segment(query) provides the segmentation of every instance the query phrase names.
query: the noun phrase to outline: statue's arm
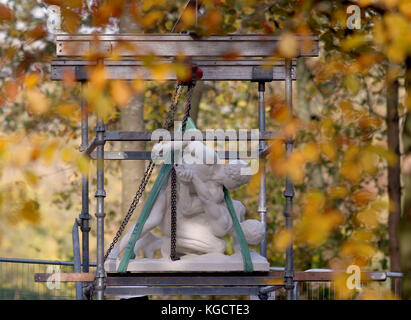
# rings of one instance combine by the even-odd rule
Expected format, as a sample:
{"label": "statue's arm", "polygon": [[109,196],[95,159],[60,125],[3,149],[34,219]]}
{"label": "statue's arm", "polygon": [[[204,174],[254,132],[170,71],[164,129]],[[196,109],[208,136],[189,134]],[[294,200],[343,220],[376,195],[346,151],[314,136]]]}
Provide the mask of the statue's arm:
{"label": "statue's arm", "polygon": [[203,205],[199,198],[190,194],[190,186],[192,189],[192,187],[191,183],[184,182],[180,181],[179,197],[179,201],[178,203],[179,207],[178,210],[185,216],[191,216],[202,212],[202,207]]}
{"label": "statue's arm", "polygon": [[200,180],[194,172],[193,174],[192,183],[202,203],[202,208],[206,214],[209,218],[210,224],[212,224],[214,234],[217,236],[224,236],[230,230],[231,226],[229,213],[227,208],[224,203],[224,198],[222,189],[217,186],[211,188],[205,184]]}

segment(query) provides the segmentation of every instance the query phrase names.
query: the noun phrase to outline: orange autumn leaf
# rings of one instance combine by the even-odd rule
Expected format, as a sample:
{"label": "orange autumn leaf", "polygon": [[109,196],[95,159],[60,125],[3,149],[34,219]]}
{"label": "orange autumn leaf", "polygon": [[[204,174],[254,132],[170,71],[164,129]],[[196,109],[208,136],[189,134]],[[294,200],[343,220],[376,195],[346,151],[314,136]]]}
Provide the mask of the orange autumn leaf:
{"label": "orange autumn leaf", "polygon": [[285,32],[282,36],[279,42],[278,47],[278,53],[283,57],[288,58],[292,58],[297,56],[298,52],[298,43],[297,39],[295,35],[289,32]]}
{"label": "orange autumn leaf", "polygon": [[356,190],[352,195],[352,199],[357,206],[362,206],[366,205],[372,200],[375,198],[375,195],[369,191],[365,189],[358,189],[360,190]]}
{"label": "orange autumn leaf", "polygon": [[13,11],[5,5],[4,4],[0,4],[0,21],[11,21],[13,18]]}
{"label": "orange autumn leaf", "polygon": [[91,69],[90,74],[90,79],[89,83],[93,86],[93,88],[97,90],[101,90],[105,87],[107,80],[108,75],[106,70],[102,64]]}
{"label": "orange autumn leaf", "polygon": [[115,80],[110,83],[110,93],[112,98],[116,104],[120,107],[124,107],[129,101],[131,97],[131,90],[128,84],[123,81],[119,80]]}

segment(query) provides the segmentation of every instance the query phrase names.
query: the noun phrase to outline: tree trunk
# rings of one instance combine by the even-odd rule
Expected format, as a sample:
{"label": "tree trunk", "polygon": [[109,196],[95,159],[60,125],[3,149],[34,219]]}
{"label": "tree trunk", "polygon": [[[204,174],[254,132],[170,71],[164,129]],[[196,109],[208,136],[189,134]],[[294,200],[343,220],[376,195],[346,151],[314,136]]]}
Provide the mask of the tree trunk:
{"label": "tree trunk", "polygon": [[[124,215],[128,210],[144,172],[145,165],[144,161],[127,160],[125,161],[121,161],[122,185],[122,196],[121,203],[122,215]],[[144,94],[142,94],[132,98],[128,106],[120,111],[120,123],[122,131],[141,131],[145,129],[144,120]],[[126,33],[139,32],[141,27],[137,24],[130,13],[129,4],[126,3],[124,13],[121,17],[119,27],[121,33]],[[145,146],[145,142],[121,142],[121,150],[144,150]],[[136,217],[139,213],[139,207],[137,207],[135,213]],[[140,201],[140,207],[144,201]]]}
{"label": "tree trunk", "polygon": [[[387,142],[389,150],[396,155],[395,163],[389,164],[388,169],[388,184],[389,206],[389,217],[388,221],[389,237],[389,244],[390,266],[392,272],[401,272],[400,259],[400,254],[398,236],[398,232],[401,214],[401,189],[400,148],[399,132],[398,97],[398,89],[399,91],[398,79],[387,79],[387,91],[386,95],[387,107],[387,114],[386,118],[387,130]],[[397,280],[396,287],[398,284]]]}
{"label": "tree trunk", "polygon": [[411,57],[408,57],[406,61],[406,74],[405,85],[406,91],[405,104],[407,107],[407,112],[405,118],[402,136],[402,141],[404,157],[403,162],[403,187],[404,191],[403,206],[403,213],[401,218],[400,231],[401,266],[404,277],[402,283],[402,299],[411,299],[411,249],[410,251],[411,243],[411,113]]}
{"label": "tree trunk", "polygon": [[204,83],[202,81],[198,81],[195,86],[191,102],[191,108],[190,115],[193,121],[197,124],[198,116],[199,115],[201,99],[204,91],[205,87]]}

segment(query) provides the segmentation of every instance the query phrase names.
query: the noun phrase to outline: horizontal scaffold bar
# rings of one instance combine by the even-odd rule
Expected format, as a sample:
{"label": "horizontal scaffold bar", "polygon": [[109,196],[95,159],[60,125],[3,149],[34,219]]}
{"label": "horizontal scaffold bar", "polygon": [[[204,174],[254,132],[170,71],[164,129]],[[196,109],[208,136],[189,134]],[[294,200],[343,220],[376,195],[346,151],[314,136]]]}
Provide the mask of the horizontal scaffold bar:
{"label": "horizontal scaffold bar", "polygon": [[[279,132],[271,131],[259,132],[257,137],[254,137],[250,129],[241,133],[238,131],[232,130],[230,131],[216,131],[216,138],[220,141],[242,141],[271,140],[279,137]],[[152,140],[153,131],[109,131],[104,134],[105,141],[159,141],[157,140]],[[105,151],[105,159],[110,160],[144,160],[151,159],[151,155],[149,151]],[[93,151],[97,148],[96,139],[93,139],[87,147],[83,150],[83,154],[90,156],[94,159]],[[210,141],[217,140],[212,137],[210,139],[210,133],[198,131],[196,134],[202,136],[202,141]],[[182,137],[176,137],[174,140],[174,133],[170,132],[169,139],[164,136],[163,141],[171,140],[176,141],[181,141]],[[231,153],[219,154],[220,158],[231,159],[238,156]],[[248,154],[244,151],[240,151],[238,158],[249,158]],[[183,138],[190,142],[191,139],[189,135],[188,135]],[[266,156],[269,152],[265,150],[260,156]]]}
{"label": "horizontal scaffold bar", "polygon": [[[152,159],[151,151],[104,151],[104,159],[107,160],[148,160]],[[228,160],[241,159],[259,159],[261,152],[260,154],[257,150],[254,154],[250,151],[216,151],[220,159]],[[95,152],[90,153],[90,158],[94,160],[97,158]]]}
{"label": "horizontal scaffold bar", "polygon": [[[107,274],[107,286],[205,286],[209,286],[213,285],[218,286],[228,285],[235,286],[252,286],[281,285],[284,277],[284,272],[280,271],[247,273],[236,272],[218,273],[155,273],[129,273],[125,274],[115,273],[111,273]],[[35,276],[35,282],[45,282],[49,281],[60,282],[90,282],[94,281],[94,273],[37,273]],[[307,282],[324,282],[334,281],[336,277],[347,274],[342,271],[320,272],[312,272],[296,271],[294,275],[294,281]],[[361,274],[361,281],[385,281],[387,278],[387,272],[371,271],[363,271]]]}
{"label": "horizontal scaffold bar", "polygon": [[[176,138],[173,132],[169,132],[161,138],[164,141],[191,141],[194,139],[204,141],[248,141],[271,140],[279,137],[279,132],[271,131],[258,132],[258,130],[253,131],[249,130],[211,130],[209,131],[188,131],[182,136],[181,131]],[[160,131],[156,132],[153,138],[153,131],[107,131],[104,135],[105,141],[158,141]]]}
{"label": "horizontal scaffold bar", "polygon": [[[120,57],[129,57],[153,55],[161,57],[172,57],[183,56],[192,58],[199,57],[219,57],[229,55],[234,53],[240,57],[272,57],[277,49],[282,36],[275,36],[252,34],[233,34],[225,36],[195,37],[184,34],[109,34],[91,35],[83,34],[73,35],[64,34],[56,36],[56,49],[58,57],[82,57],[92,52],[107,55],[114,54]],[[295,57],[309,57],[318,56],[318,37],[310,35],[306,36],[297,35],[296,38],[298,46],[298,51]]]}
{"label": "horizontal scaffold bar", "polygon": [[[274,81],[285,81],[285,65],[284,60],[266,61],[259,59],[242,60],[193,60],[192,62],[200,67],[203,72],[202,81],[263,81],[267,82]],[[123,80],[131,80],[135,79],[150,80],[163,80],[172,81],[177,80],[175,72],[170,72],[162,74],[160,78],[151,72],[151,71],[142,61],[134,59],[114,60],[104,59],[103,61],[107,75],[107,79],[112,80],[116,79]],[[63,59],[53,60],[51,64],[51,80],[62,81],[66,74],[72,74],[77,81],[86,81],[89,79],[88,74],[88,68],[96,64],[96,62],[79,59]],[[291,71],[292,80],[296,80],[296,61],[293,60]],[[161,61],[158,63],[166,66],[172,64],[171,60]]]}

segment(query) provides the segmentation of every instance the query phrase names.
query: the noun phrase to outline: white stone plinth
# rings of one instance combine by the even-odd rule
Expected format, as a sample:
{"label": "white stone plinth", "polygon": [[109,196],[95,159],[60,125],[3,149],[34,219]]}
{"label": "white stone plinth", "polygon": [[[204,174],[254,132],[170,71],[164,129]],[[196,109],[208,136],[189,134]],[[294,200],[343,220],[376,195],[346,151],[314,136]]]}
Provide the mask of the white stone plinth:
{"label": "white stone plinth", "polygon": [[[239,252],[230,256],[217,253],[208,253],[210,254],[196,255],[189,255],[183,256],[179,261],[172,261],[168,258],[154,259],[149,259],[145,258],[141,259],[130,260],[127,271],[134,272],[223,272],[244,271],[242,255]],[[269,271],[269,264],[266,258],[261,256],[254,251],[250,250],[251,259],[254,267],[254,271]],[[108,259],[105,263],[105,268],[106,272],[117,272],[117,269],[120,263],[120,259]]]}

